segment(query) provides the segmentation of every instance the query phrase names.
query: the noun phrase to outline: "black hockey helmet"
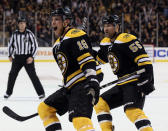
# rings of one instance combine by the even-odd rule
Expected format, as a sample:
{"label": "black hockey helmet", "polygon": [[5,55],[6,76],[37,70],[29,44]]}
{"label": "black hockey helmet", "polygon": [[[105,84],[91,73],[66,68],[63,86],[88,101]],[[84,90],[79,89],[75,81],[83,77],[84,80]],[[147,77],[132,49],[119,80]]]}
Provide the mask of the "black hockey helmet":
{"label": "black hockey helmet", "polygon": [[27,22],[25,17],[19,17],[18,19],[18,23],[21,22]]}
{"label": "black hockey helmet", "polygon": [[72,14],[70,9],[68,8],[62,8],[60,7],[55,10],[51,12],[51,16],[62,16],[63,20],[68,19],[72,19]]}
{"label": "black hockey helmet", "polygon": [[115,24],[120,24],[119,16],[117,15],[109,15],[104,17],[103,16],[102,22],[103,26],[105,24],[112,24],[117,25]]}

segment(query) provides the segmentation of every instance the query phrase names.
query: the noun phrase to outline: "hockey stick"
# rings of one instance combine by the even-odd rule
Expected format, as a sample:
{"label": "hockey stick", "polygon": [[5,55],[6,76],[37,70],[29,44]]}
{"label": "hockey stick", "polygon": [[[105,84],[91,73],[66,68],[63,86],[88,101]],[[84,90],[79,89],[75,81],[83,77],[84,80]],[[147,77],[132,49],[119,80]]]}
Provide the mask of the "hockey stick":
{"label": "hockey stick", "polygon": [[[132,73],[118,79],[113,81],[101,86],[100,89],[102,89],[109,86],[113,84],[117,84],[116,83],[131,77],[134,75],[138,75],[146,71],[145,70],[144,68],[142,69],[141,69]],[[61,85],[57,85],[62,88],[63,87],[65,87]]]}
{"label": "hockey stick", "polygon": [[88,11],[90,7],[91,1],[92,0],[87,0],[87,4],[85,8],[85,13],[86,17],[85,15],[83,19],[82,28],[81,29],[86,32],[87,32],[88,35],[89,31],[88,33],[87,29],[89,17],[89,11]]}
{"label": "hockey stick", "polygon": [[[32,118],[39,115],[38,114],[38,113],[33,114],[28,116],[21,116],[17,114],[8,107],[6,106],[3,107],[3,112],[10,117],[16,120],[21,122],[24,121],[25,121]],[[128,75],[118,79],[118,80],[113,81],[104,85],[99,88],[102,89],[113,84],[117,84],[116,83],[131,77],[134,75],[138,75],[146,71],[144,70],[146,69],[143,69],[136,71]]]}
{"label": "hockey stick", "polygon": [[146,71],[145,70],[144,68],[142,69],[141,69],[132,73],[118,79],[113,81],[101,86],[100,89],[102,89],[109,86],[113,84],[116,84],[117,82],[121,82],[121,81],[131,77],[134,75],[138,75]]}
{"label": "hockey stick", "polygon": [[82,28],[80,28],[84,31],[86,31],[87,27],[87,19],[88,21],[87,17],[84,17],[83,19]]}
{"label": "hockey stick", "polygon": [[39,115],[38,114],[38,113],[33,114],[28,116],[21,116],[17,114],[8,107],[6,106],[3,107],[3,112],[10,117],[18,121],[22,122],[32,118]]}

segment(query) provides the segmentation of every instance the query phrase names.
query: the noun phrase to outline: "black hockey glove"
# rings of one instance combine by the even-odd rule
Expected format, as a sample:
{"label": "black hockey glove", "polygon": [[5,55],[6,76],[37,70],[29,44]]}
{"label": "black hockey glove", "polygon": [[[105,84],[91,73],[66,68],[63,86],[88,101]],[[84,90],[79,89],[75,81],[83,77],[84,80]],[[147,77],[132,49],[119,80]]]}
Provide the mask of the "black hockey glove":
{"label": "black hockey glove", "polygon": [[87,95],[91,95],[93,97],[92,102],[93,105],[96,105],[98,103],[100,91],[100,86],[98,81],[96,77],[97,76],[90,76],[88,77],[87,78],[86,83],[84,87],[87,91]]}
{"label": "black hockey glove", "polygon": [[144,69],[146,70],[144,73],[140,74],[140,78],[139,76],[137,85],[138,86],[140,91],[144,93],[146,95],[147,95],[154,91],[155,89],[154,84],[153,71],[152,67],[148,66],[146,66],[148,67]]}

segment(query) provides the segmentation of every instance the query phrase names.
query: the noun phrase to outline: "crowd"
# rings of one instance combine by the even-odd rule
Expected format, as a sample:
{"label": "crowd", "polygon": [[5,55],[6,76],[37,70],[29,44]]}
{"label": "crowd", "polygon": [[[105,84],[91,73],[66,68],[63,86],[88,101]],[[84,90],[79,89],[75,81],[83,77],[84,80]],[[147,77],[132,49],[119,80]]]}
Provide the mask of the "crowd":
{"label": "crowd", "polygon": [[0,32],[4,31],[3,30],[3,26],[4,13],[5,15],[5,25],[6,37],[9,37],[16,28],[17,24],[17,19],[19,15],[26,15],[28,22],[28,26],[30,30],[35,33],[38,39],[40,46],[51,46],[53,41],[52,36],[52,30],[50,26],[50,12],[57,7],[62,6],[66,7],[67,6],[71,8],[73,13],[74,17],[73,25],[79,28],[81,28],[82,23],[85,16],[89,16],[89,25],[88,32],[91,39],[92,43],[96,45],[99,43],[103,36],[101,29],[101,20],[103,16],[107,13],[111,13],[119,15],[122,20],[121,27],[121,31],[131,33],[137,36],[143,43],[148,44],[152,44],[156,45],[158,41],[158,45],[163,47],[168,45],[168,1],[166,0],[154,1],[156,0],[148,0],[144,1],[138,0],[134,1],[134,0],[91,0],[90,2],[85,0],[0,0]]}

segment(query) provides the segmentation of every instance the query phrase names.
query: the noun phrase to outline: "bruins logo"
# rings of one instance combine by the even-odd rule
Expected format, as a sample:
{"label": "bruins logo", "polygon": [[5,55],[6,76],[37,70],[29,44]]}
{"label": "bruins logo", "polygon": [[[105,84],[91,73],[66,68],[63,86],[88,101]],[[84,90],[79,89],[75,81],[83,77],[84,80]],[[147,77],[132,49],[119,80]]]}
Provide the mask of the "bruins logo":
{"label": "bruins logo", "polygon": [[119,63],[118,59],[113,53],[109,53],[108,56],[108,60],[113,71],[115,74],[117,72],[119,67]]}
{"label": "bruins logo", "polygon": [[57,62],[60,69],[63,75],[64,75],[66,71],[68,66],[68,62],[66,57],[62,52],[58,52],[57,55]]}
{"label": "bruins logo", "polygon": [[71,33],[71,34],[75,34],[81,31],[77,29],[75,31],[74,29]]}
{"label": "bruins logo", "polygon": [[122,37],[126,39],[131,36],[130,35],[130,34],[127,34]]}

